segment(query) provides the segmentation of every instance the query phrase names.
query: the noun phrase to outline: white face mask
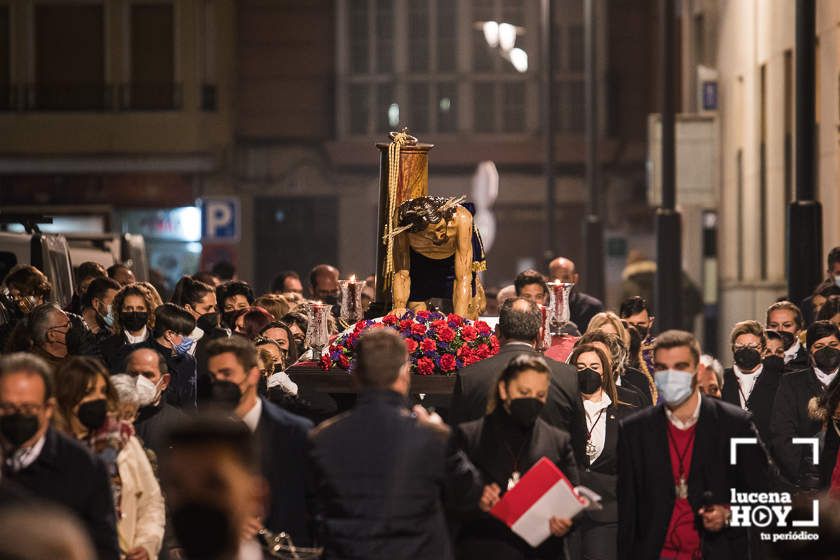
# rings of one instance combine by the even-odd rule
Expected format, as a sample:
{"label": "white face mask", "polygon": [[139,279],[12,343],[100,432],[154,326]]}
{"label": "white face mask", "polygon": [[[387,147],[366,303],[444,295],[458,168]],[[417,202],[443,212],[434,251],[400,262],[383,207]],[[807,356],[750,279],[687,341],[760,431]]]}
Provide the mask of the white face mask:
{"label": "white face mask", "polygon": [[158,388],[162,380],[159,380],[157,384],[154,383],[144,376],[138,375],[136,383],[136,388],[139,404],[142,407],[148,406],[154,403],[157,399],[159,395]]}
{"label": "white face mask", "polygon": [[840,287],[840,275],[835,275],[834,277],[833,275],[834,282],[837,287]]}
{"label": "white face mask", "polygon": [[662,398],[667,405],[676,406],[685,401],[693,393],[692,384],[694,373],[669,369],[655,372],[654,378],[657,389]]}

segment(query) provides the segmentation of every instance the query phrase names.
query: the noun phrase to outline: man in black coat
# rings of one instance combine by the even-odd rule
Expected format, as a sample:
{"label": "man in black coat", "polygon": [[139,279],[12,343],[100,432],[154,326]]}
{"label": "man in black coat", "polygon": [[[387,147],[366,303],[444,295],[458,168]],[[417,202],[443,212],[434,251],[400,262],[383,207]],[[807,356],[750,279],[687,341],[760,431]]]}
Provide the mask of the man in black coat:
{"label": "man in black coat", "polygon": [[[456,376],[450,412],[450,424],[455,425],[484,417],[487,411],[487,400],[502,371],[512,358],[521,354],[542,355],[533,348],[541,325],[541,313],[535,304],[523,298],[514,298],[506,301],[502,306],[497,331],[501,346],[498,354],[461,369]],[[541,416],[548,423],[569,433],[576,442],[584,431],[582,426],[583,410],[577,384],[577,374],[572,366],[549,359],[545,359],[551,370],[551,382],[549,396]]]}
{"label": "man in black coat", "polygon": [[569,303],[571,315],[571,321],[577,325],[580,332],[586,332],[589,322],[596,314],[604,311],[604,304],[599,299],[578,290],[579,275],[576,271],[575,263],[566,257],[558,257],[549,263],[549,272],[552,280],[575,284],[569,297]]}
{"label": "man in black coat", "polygon": [[837,375],[840,364],[840,329],[830,321],[816,321],[807,329],[806,340],[812,364],[810,368],[784,375],[781,380],[775,396],[770,427],[772,434],[772,451],[782,473],[790,483],[804,489],[819,488],[819,472],[811,457],[810,446],[792,443],[793,438],[816,438],[823,425],[809,414],[813,401],[823,394],[826,388]]}
{"label": "man in black coat", "polygon": [[18,353],[5,356],[0,361],[0,435],[0,441],[5,451],[4,476],[34,497],[57,503],[74,512],[85,525],[97,551],[98,558],[117,560],[120,556],[117,540],[115,513],[109,477],[104,464],[79,443],[48,427],[54,405],[51,373],[48,365],[42,360],[30,354]]}
{"label": "man in black coat", "polygon": [[482,489],[479,474],[450,440],[449,430],[436,416],[431,419],[422,407],[415,407],[413,415],[407,405],[410,383],[408,353],[401,337],[391,329],[376,329],[363,334],[358,343],[355,376],[362,389],[354,409],[324,422],[310,433],[310,487],[325,558],[362,558],[374,560],[412,559],[449,560],[452,554],[443,506],[462,511],[479,503]]}
{"label": "man in black coat", "polygon": [[725,369],[721,399],[752,413],[753,419],[762,441],[768,444],[771,440],[770,422],[773,409],[773,403],[782,374],[782,367],[777,357],[762,363],[766,348],[766,336],[760,323],[756,321],[744,321],[736,324],[730,336],[730,340],[735,362],[734,367]]}
{"label": "man in black coat", "polygon": [[195,358],[188,353],[193,343],[188,337],[195,328],[195,320],[189,312],[175,304],[167,303],[158,307],[155,311],[154,335],[143,346],[154,350],[164,356],[171,379],[165,397],[167,402],[173,406],[186,410],[195,410],[197,403],[197,372]]}
{"label": "man in black coat", "polygon": [[762,445],[738,445],[735,466],[730,465],[730,440],[736,437],[758,438],[748,414],[729,404],[700,394],[695,383],[700,353],[699,346],[691,334],[683,331],[667,331],[657,337],[654,349],[656,382],[664,403],[632,415],[621,422],[618,441],[619,558],[628,560],[702,556],[717,559],[742,559],[748,557],[748,536],[745,530],[727,526],[730,490],[766,491],[769,485],[768,460]]}
{"label": "man in black coat", "polygon": [[[163,451],[168,431],[185,416],[184,412],[166,402],[164,396],[171,380],[165,359],[161,354],[150,348],[138,348],[129,355],[126,362],[126,373],[137,378],[140,409],[134,423],[136,434],[147,448],[151,449],[159,457]],[[140,391],[140,385],[148,385],[153,388],[148,396],[146,390]]]}
{"label": "man in black coat", "polygon": [[267,400],[259,397],[257,390],[261,375],[257,363],[257,351],[253,344],[244,337],[235,337],[214,339],[207,347],[208,367],[213,380],[212,397],[216,404],[231,409],[248,427],[255,435],[261,454],[261,471],[268,484],[269,502],[266,514],[261,522],[264,527],[275,533],[284,532],[290,534],[295,544],[304,546],[311,543],[311,531],[308,525],[309,515],[306,503],[305,484],[307,435],[312,426],[310,421],[281,409]]}

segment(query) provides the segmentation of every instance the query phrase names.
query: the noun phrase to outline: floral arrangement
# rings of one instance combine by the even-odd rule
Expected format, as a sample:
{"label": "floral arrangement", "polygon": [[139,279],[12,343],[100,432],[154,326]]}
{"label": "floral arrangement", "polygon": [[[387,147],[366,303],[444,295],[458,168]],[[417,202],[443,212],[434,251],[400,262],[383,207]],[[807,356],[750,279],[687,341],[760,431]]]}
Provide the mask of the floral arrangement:
{"label": "floral arrangement", "polygon": [[405,340],[415,374],[423,375],[451,375],[461,368],[494,355],[498,352],[499,344],[489,325],[481,321],[469,321],[458,315],[426,311],[408,311],[401,317],[387,315],[379,321],[365,320],[357,322],[351,331],[347,331],[336,338],[320,361],[321,369],[327,370],[335,366],[347,370],[351,369],[358,339],[365,330],[376,328],[391,328],[399,332]]}

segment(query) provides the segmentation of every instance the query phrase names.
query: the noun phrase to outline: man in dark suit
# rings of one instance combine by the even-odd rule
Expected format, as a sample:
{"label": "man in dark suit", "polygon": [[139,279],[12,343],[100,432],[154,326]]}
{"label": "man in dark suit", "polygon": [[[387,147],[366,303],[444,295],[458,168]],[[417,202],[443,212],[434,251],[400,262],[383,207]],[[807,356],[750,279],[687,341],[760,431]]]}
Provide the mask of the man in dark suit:
{"label": "man in dark suit", "polygon": [[[541,322],[541,315],[537,305],[523,298],[514,298],[506,301],[502,306],[496,334],[501,345],[499,352],[494,356],[465,367],[457,373],[450,412],[450,424],[455,425],[484,417],[487,411],[487,400],[502,371],[512,358],[521,354],[542,355],[534,349]],[[549,396],[541,416],[547,423],[570,433],[575,441],[582,432],[583,411],[577,385],[577,376],[574,368],[566,364],[547,359],[551,372],[551,382]]]}
{"label": "man in dark suit", "polygon": [[569,297],[569,302],[571,314],[571,321],[575,323],[581,333],[586,332],[589,323],[593,316],[604,311],[604,304],[596,298],[578,290],[579,275],[576,271],[575,263],[566,257],[558,257],[549,263],[549,272],[552,280],[575,284]]}
{"label": "man in dark suit", "polygon": [[266,515],[260,524],[274,533],[284,532],[289,533],[296,544],[305,545],[311,543],[311,532],[308,526],[309,513],[306,504],[305,483],[307,434],[313,424],[308,420],[285,411],[258,395],[258,386],[261,374],[257,364],[257,352],[253,344],[243,337],[216,338],[207,346],[208,368],[213,379],[212,398],[217,404],[233,411],[255,435],[261,452],[262,475],[268,483],[270,501]]}
{"label": "man in dark suit", "polygon": [[735,465],[730,465],[730,439],[737,437],[758,437],[747,413],[720,400],[702,396],[696,387],[696,375],[701,351],[692,334],[681,331],[666,331],[658,336],[654,348],[655,379],[663,404],[642,410],[621,422],[618,441],[619,557],[623,559],[692,558],[739,559],[748,557],[748,536],[745,529],[727,527],[730,490],[766,491],[768,484],[768,459],[761,445],[738,445]]}
{"label": "man in dark suit", "polygon": [[322,423],[310,435],[309,463],[310,485],[325,558],[357,558],[389,560],[399,558],[449,560],[452,556],[443,505],[462,511],[479,503],[482,488],[477,471],[450,440],[449,428],[436,416],[430,417],[419,405],[410,412],[407,402],[410,386],[410,365],[404,341],[394,330],[376,329],[363,334],[358,343],[354,376],[362,389],[354,409]]}
{"label": "man in dark suit", "polygon": [[76,514],[85,525],[95,546],[99,559],[118,559],[120,555],[117,539],[115,513],[109,477],[104,464],[79,443],[51,428],[49,424],[54,405],[51,371],[47,363],[31,354],[19,353],[5,356],[0,361],[0,442],[4,449],[4,477],[36,497],[62,505]]}
{"label": "man in dark suit", "polygon": [[[182,420],[185,416],[184,412],[166,402],[164,396],[171,379],[165,359],[161,354],[149,348],[139,348],[128,355],[126,363],[126,373],[137,378],[139,404],[140,406],[134,426],[137,435],[142,441],[145,447],[149,448],[159,456],[163,452],[167,433],[172,426]],[[150,388],[141,390],[142,385]]]}
{"label": "man in dark suit", "polygon": [[782,473],[792,484],[804,489],[818,488],[819,484],[818,466],[813,465],[808,446],[793,443],[791,438],[800,437],[807,438],[816,437],[822,427],[822,422],[813,418],[809,413],[810,403],[824,393],[826,388],[836,376],[840,362],[840,329],[829,321],[816,321],[807,329],[806,340],[812,367],[783,375],[775,396],[770,427],[772,435],[772,451]]}
{"label": "man in dark suit", "polygon": [[736,324],[730,336],[730,340],[734,357],[734,367],[724,370],[724,380],[721,396],[723,400],[752,413],[754,422],[763,442],[769,443],[771,439],[770,424],[775,396],[783,371],[775,364],[777,360],[770,360],[766,364],[762,362],[766,349],[766,337],[762,325],[756,321],[744,321]]}

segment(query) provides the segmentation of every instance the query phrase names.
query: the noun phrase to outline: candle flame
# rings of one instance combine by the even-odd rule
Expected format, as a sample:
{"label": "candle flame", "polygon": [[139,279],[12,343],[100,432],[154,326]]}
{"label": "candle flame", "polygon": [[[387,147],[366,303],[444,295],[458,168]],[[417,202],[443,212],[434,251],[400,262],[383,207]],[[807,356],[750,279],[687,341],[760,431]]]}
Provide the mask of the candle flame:
{"label": "candle flame", "polygon": [[349,281],[351,282],[355,282],[356,278],[355,274],[353,274],[352,276],[351,274]]}

